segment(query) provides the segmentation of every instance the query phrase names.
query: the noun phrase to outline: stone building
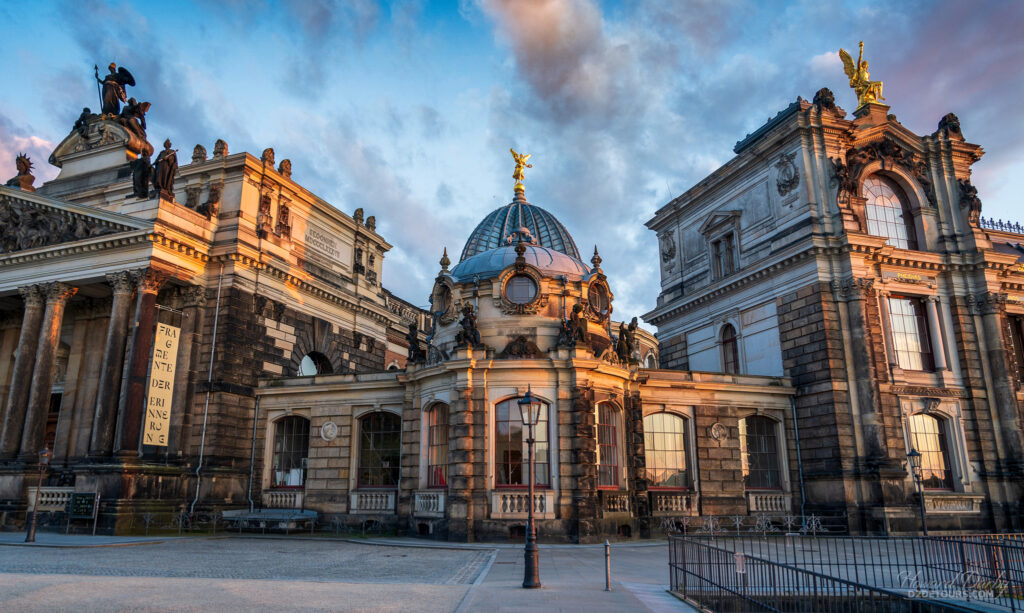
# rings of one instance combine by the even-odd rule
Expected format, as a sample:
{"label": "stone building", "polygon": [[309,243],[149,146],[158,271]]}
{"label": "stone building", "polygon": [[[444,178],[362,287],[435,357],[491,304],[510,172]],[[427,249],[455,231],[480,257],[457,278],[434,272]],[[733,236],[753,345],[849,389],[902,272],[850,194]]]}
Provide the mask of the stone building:
{"label": "stone building", "polygon": [[[1020,529],[1022,469],[1022,330],[1024,271],[1021,227],[988,227],[979,220],[981,203],[970,181],[972,165],[982,156],[982,147],[966,142],[955,114],[944,116],[933,134],[915,135],[879,102],[862,104],[851,117],[834,104],[832,93],[823,88],[811,102],[799,99],[735,146],[736,157],[660,209],[646,225],[659,236],[662,293],[645,320],[658,326],[662,368],[788,377],[792,380],[807,510],[845,517],[852,532],[912,532],[918,529],[918,497],[907,459],[911,448],[922,454],[924,501],[930,530]],[[748,474],[747,489],[757,488]]]}
{"label": "stone building", "polygon": [[[529,506],[527,449],[517,402],[528,391],[544,403],[538,428],[534,507],[543,539],[588,542],[604,537],[649,535],[664,518],[788,511],[797,482],[796,466],[790,462],[792,388],[784,377],[655,370],[658,352],[653,335],[613,320],[613,279],[606,278],[596,248],[589,265],[582,261],[573,238],[551,213],[526,201],[524,188],[517,184],[513,201],[487,215],[467,240],[459,261],[453,268],[445,250],[431,295],[432,327],[427,344],[411,348],[410,363],[398,372],[263,379],[256,394],[267,433],[262,450],[262,498],[266,505],[301,507],[357,524],[370,519],[417,533],[455,540],[504,539],[521,535]],[[776,488],[755,494],[743,490],[742,466],[750,461],[765,467],[758,475]]]}
{"label": "stone building", "polygon": [[[18,187],[0,187],[0,514],[10,523],[22,521],[28,493],[34,491],[38,453],[46,446],[54,453],[41,507],[59,510],[72,491],[100,493],[100,529],[124,528],[130,516],[144,512],[246,505],[253,468],[249,463],[256,429],[255,392],[260,377],[373,372],[405,366],[407,325],[415,321],[422,329],[427,314],[382,289],[381,267],[390,246],[375,230],[375,218],[344,214],[292,180],[290,160],[276,165],[272,148],[260,156],[229,152],[225,141],[217,141],[211,157],[197,144],[188,163],[170,166],[171,184],[151,191],[146,167],[153,149],[138,126],[117,115],[84,115],[49,158],[61,171],[57,178],[32,191],[30,179]],[[148,376],[156,322],[180,328],[169,428],[164,446],[142,444]]]}

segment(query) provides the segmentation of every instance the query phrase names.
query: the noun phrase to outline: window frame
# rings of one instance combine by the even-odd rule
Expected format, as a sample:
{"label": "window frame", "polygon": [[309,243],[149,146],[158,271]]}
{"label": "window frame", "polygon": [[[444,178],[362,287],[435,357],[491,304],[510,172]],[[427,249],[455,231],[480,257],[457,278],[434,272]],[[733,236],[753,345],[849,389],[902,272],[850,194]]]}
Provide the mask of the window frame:
{"label": "window frame", "polygon": [[[895,248],[918,251],[921,243],[919,239],[910,200],[905,190],[893,179],[883,174],[871,173],[861,182],[860,195],[864,200],[864,229],[867,234],[886,239],[886,244]],[[896,201],[899,205],[898,211],[901,219],[885,219],[881,211],[897,211],[897,208],[888,204],[881,204],[883,198]],[[886,226],[901,227],[906,237],[892,236],[883,230]],[[869,192],[869,186],[872,182],[888,190],[892,194],[881,195]],[[876,227],[877,231],[871,231],[872,225]],[[891,241],[906,243],[901,245]]]}
{"label": "window frame", "polygon": [[[922,477],[921,482],[922,490],[926,492],[945,492],[956,491],[956,482],[950,441],[952,434],[948,417],[927,412],[917,412],[907,416],[906,423],[906,431],[908,450],[912,448],[921,454]],[[921,448],[919,435],[933,434],[929,432],[915,432],[914,425],[915,421],[923,422],[930,419],[935,424],[937,449]],[[942,479],[943,487],[931,487],[925,485],[924,470],[934,471],[941,470],[944,474]],[[929,458],[933,458],[937,454],[941,457],[943,467],[939,469],[932,467],[926,468],[926,463],[930,463]],[[911,479],[916,478],[911,474]]]}
{"label": "window frame", "polygon": [[[424,464],[426,468],[426,488],[431,489],[447,489],[449,481],[450,453],[450,437],[449,433],[450,421],[450,408],[448,404],[438,402],[430,406],[425,414],[427,426],[425,451],[426,449],[426,456]],[[443,467],[442,482],[437,484],[433,478],[435,467]],[[436,450],[443,449],[444,464],[433,463],[437,458]],[[445,416],[443,425],[438,423],[439,411],[443,408]],[[434,437],[443,432],[443,444],[437,442],[438,438]]]}
{"label": "window frame", "polygon": [[[365,412],[356,418],[358,430],[358,447],[355,458],[356,474],[356,489],[397,490],[401,477],[402,425],[402,419],[400,415],[394,412],[385,410],[375,410]],[[393,456],[396,460],[395,465],[386,467],[394,472],[394,484],[376,484],[368,482],[364,477],[364,455],[371,452],[376,452],[379,459],[385,447],[368,447],[366,422],[371,418],[381,416],[396,420],[397,428],[392,430],[371,431],[371,443],[373,434],[382,435],[395,434],[397,442]]]}
{"label": "window frame", "polygon": [[[740,374],[740,366],[739,335],[735,325],[730,322],[726,322],[719,330],[719,341],[722,372],[730,374]],[[729,330],[733,331],[730,339],[726,340],[726,332]],[[733,362],[733,370],[729,369],[729,361]]]}
{"label": "window frame", "polygon": [[[784,436],[780,436],[780,421],[765,415],[752,414],[741,417],[738,421],[739,437],[741,456],[741,470],[743,474],[744,491],[758,492],[763,491],[786,491],[785,467],[783,460],[785,451],[784,444]],[[770,433],[774,447],[774,451],[760,450],[752,452],[750,441],[751,437],[749,420],[755,420],[755,423],[766,424],[769,431],[757,433],[760,437]],[[749,485],[750,479],[749,475],[755,470],[761,472],[774,471],[776,486],[754,487]],[[751,468],[751,453],[761,456],[774,456],[771,469],[760,467],[755,469]]]}
{"label": "window frame", "polygon": [[[690,491],[693,487],[695,476],[692,469],[691,444],[692,419],[687,416],[673,411],[664,410],[654,412],[643,416],[642,420],[644,432],[644,456],[649,490],[666,491]],[[682,472],[684,485],[656,485],[650,477],[652,470],[671,469],[666,462],[664,467],[658,466],[652,454],[657,452],[666,453],[680,453],[683,461],[682,471],[675,467],[676,473]],[[657,416],[668,416],[680,420],[682,427],[679,433],[663,431],[651,432],[647,420]],[[650,442],[658,440],[657,435],[666,436],[670,434],[678,434],[678,440],[682,441],[682,448],[664,449],[654,449]]]}
{"label": "window frame", "polygon": [[[494,442],[491,458],[494,464],[494,489],[515,490],[524,490],[530,486],[523,477],[528,463],[528,450],[525,441],[526,429],[519,414],[518,403],[522,395],[503,399],[494,404]],[[533,476],[535,489],[553,489],[552,483],[551,464],[552,457],[549,425],[551,404],[541,399],[542,407],[538,423],[534,428],[535,443],[534,448],[534,458],[535,472]],[[501,461],[498,454],[502,449],[500,445],[502,438],[500,431],[503,423],[510,424],[509,431],[505,437],[510,446],[514,435],[512,425],[518,425],[520,452],[518,464],[519,468],[519,480],[523,483],[500,483],[501,467],[507,465],[510,481],[514,471],[514,463]],[[499,419],[503,406],[507,404],[508,419]],[[544,462],[540,462],[541,452],[538,448],[542,442],[544,446],[543,453]],[[542,475],[547,483],[537,483],[537,475]],[[536,468],[540,465],[544,465],[543,471]]]}
{"label": "window frame", "polygon": [[[931,331],[924,297],[912,295],[895,293],[885,297],[891,338],[893,345],[892,349],[896,359],[897,366],[906,371],[932,373],[936,372],[934,348],[931,342]],[[900,349],[901,345],[906,345],[906,338],[909,333],[905,328],[905,323],[912,318],[915,323],[915,332],[920,350],[916,351],[906,348]],[[914,312],[912,316],[905,313],[902,309],[898,310],[894,309],[894,301],[906,301]],[[914,368],[913,361],[915,354],[920,363],[921,368]],[[901,360],[901,354],[907,357]],[[898,331],[897,325],[902,326]]]}
{"label": "window frame", "polygon": [[[596,461],[598,489],[611,490],[622,490],[622,470],[620,438],[622,430],[622,413],[615,404],[608,402],[598,402],[595,407],[596,447]],[[614,482],[602,484],[602,480],[606,475],[610,475]],[[610,458],[612,463],[606,462]]]}
{"label": "window frame", "polygon": [[[274,427],[270,445],[270,461],[269,465],[270,489],[278,490],[287,489],[304,489],[308,474],[308,463],[310,447],[311,420],[304,415],[286,414],[272,421]],[[289,466],[286,470],[278,467],[278,455],[287,451],[278,447],[279,436],[282,439],[286,436],[294,440],[304,440],[300,432],[294,430],[289,433],[281,433],[282,428],[289,424],[297,424],[299,420],[305,422],[305,455],[299,458],[298,466]],[[296,485],[278,483],[276,476],[276,472],[291,471],[298,467],[301,471],[301,484]],[[295,454],[295,450],[287,450],[288,455],[300,456]],[[281,448],[285,447],[285,443],[283,439]]]}

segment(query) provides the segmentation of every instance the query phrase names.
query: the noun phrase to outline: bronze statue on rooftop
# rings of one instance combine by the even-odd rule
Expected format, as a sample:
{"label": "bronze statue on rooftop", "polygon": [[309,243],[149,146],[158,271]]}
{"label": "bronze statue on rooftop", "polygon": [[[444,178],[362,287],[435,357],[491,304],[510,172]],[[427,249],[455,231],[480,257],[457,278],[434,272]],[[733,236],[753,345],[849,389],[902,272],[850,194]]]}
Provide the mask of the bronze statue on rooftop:
{"label": "bronze statue on rooftop", "polygon": [[98,66],[94,66],[95,77],[100,88],[101,114],[118,116],[120,109],[120,104],[127,101],[125,86],[135,86],[136,82],[130,71],[123,67],[119,67],[113,62],[108,65],[109,73],[102,80],[98,75]]}
{"label": "bronze statue on rooftop", "polygon": [[168,138],[164,143],[164,149],[158,156],[155,165],[155,169],[152,181],[159,194],[159,197],[169,201],[174,201],[174,182],[178,169],[178,165],[176,155],[176,150],[171,149],[171,142]]}
{"label": "bronze statue on rooftop", "polygon": [[34,177],[31,173],[32,163],[27,154],[22,153],[17,156],[15,162],[17,171],[17,175],[6,182],[6,186],[18,188],[24,191],[36,191],[33,185],[34,181]]}

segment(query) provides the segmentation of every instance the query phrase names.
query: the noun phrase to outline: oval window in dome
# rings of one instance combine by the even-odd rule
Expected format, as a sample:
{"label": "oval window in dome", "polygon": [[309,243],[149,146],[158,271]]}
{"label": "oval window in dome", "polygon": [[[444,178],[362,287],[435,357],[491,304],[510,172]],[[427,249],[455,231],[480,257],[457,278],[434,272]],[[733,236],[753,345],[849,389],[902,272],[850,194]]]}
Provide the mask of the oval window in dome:
{"label": "oval window in dome", "polygon": [[537,296],[537,287],[535,282],[530,276],[520,274],[512,277],[507,283],[505,292],[508,300],[515,304],[528,304]]}
{"label": "oval window in dome", "polygon": [[591,308],[599,315],[604,315],[608,313],[609,305],[609,299],[607,290],[602,284],[595,284],[588,289],[588,297]]}

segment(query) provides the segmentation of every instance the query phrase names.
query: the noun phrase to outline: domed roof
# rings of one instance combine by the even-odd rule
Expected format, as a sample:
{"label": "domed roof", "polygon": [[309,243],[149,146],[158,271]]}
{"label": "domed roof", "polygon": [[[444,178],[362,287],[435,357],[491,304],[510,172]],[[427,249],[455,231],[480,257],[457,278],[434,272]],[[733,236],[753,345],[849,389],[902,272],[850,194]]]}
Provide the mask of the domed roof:
{"label": "domed roof", "polygon": [[[475,277],[482,279],[495,277],[503,270],[514,263],[517,257],[514,246],[508,245],[503,247],[476,254],[464,259],[450,272],[456,281],[463,282],[471,281]],[[570,280],[578,280],[589,274],[590,269],[578,259],[555,250],[536,245],[524,245],[525,251],[523,256],[527,264],[534,266],[546,276],[566,275]]]}
{"label": "domed roof", "polygon": [[580,254],[571,236],[562,224],[551,214],[545,210],[526,201],[522,192],[517,190],[513,202],[490,213],[483,219],[469,237],[460,258],[460,262],[479,254],[508,245],[506,239],[521,228],[526,228],[534,240],[538,245],[572,257],[579,261]]}

